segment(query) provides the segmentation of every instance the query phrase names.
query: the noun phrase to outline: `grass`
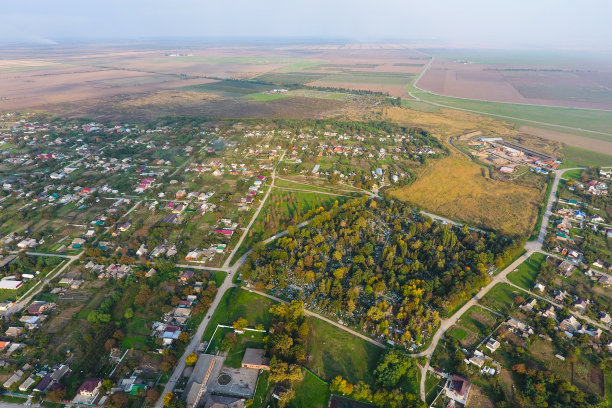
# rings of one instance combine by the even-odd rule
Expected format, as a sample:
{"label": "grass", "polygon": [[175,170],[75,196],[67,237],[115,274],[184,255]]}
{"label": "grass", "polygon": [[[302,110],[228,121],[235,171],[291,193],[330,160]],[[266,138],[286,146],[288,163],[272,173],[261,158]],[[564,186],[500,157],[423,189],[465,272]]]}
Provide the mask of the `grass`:
{"label": "grass", "polygon": [[507,277],[509,281],[523,288],[530,290],[532,289],[539,273],[540,267],[546,258],[546,255],[539,253],[534,253],[524,262],[519,265],[516,271],[510,272]]}
{"label": "grass", "polygon": [[563,157],[563,167],[567,168],[589,166],[609,166],[612,162],[612,156],[602,153],[587,150],[572,146],[565,145],[561,150]]}
{"label": "grass", "polygon": [[225,280],[227,275],[227,273],[222,271],[215,271],[214,274],[214,278],[217,288],[220,287]]}
{"label": "grass", "polygon": [[230,325],[240,317],[246,318],[250,326],[261,324],[268,327],[270,320],[269,309],[275,302],[263,296],[238,288],[230,288],[221,300],[215,312],[211,318],[203,337],[205,340],[210,339],[217,325],[220,324]]}
{"label": "grass", "polygon": [[[416,96],[424,100],[448,106],[475,111],[486,114],[499,115],[515,118],[521,123],[531,124],[523,120],[535,121],[543,123],[569,127],[597,132],[609,133],[609,129],[612,128],[612,112],[582,109],[526,105],[497,102],[490,102],[433,95],[409,86],[410,91]],[[610,136],[593,133],[585,133],[580,133],[590,138],[610,141]],[[515,120],[507,118],[502,119],[511,121]],[[563,128],[564,132],[569,130]]]}
{"label": "grass", "polygon": [[336,200],[340,206],[347,200],[347,197],[319,194],[315,192],[291,191],[274,189],[271,193],[264,207],[258,216],[244,241],[232,260],[234,263],[245,253],[257,243],[279,232],[286,230],[289,226],[293,224],[293,219],[302,220],[303,216],[311,210],[321,207],[329,209]]}
{"label": "grass", "polygon": [[262,371],[259,376],[255,392],[253,398],[253,403],[252,407],[257,408],[264,408],[268,396],[272,389],[274,384],[269,382],[269,371]]}
{"label": "grass", "polygon": [[526,234],[531,231],[537,216],[537,209],[541,199],[541,192],[534,188],[526,187],[491,179],[482,175],[481,166],[456,152],[449,155],[417,171],[417,180],[409,185],[389,190],[390,196],[420,207],[428,211],[490,230],[495,230],[509,235]]}
{"label": "grass", "polygon": [[246,96],[246,97],[256,101],[262,101],[260,102],[270,101],[285,98],[289,96],[285,94],[276,94],[260,93],[256,93],[254,94],[250,94]]}
{"label": "grass", "polygon": [[320,80],[327,82],[352,83],[365,84],[390,85],[402,85],[407,84],[414,78],[414,74],[387,72],[352,71],[349,71],[340,73],[327,75]]}
{"label": "grass", "polygon": [[426,395],[426,402],[430,405],[439,392],[442,384],[443,386],[444,379],[440,379],[429,372],[427,372],[425,387]]}
{"label": "grass", "polygon": [[23,404],[26,402],[27,398],[23,398],[11,395],[0,394],[0,401],[2,401],[8,403],[19,404]]}
{"label": "grass", "polygon": [[487,293],[481,301],[483,305],[488,307],[503,314],[507,314],[511,310],[514,303],[514,298],[519,295],[524,295],[524,293],[504,283],[498,283]]}
{"label": "grass", "polygon": [[466,338],[468,334],[464,329],[458,328],[451,328],[453,329],[449,330],[449,336],[450,336],[458,340],[462,340]]}
{"label": "grass", "polygon": [[607,407],[612,407],[612,373],[608,372],[604,372],[605,388],[605,398],[607,402]]}
{"label": "grass", "polygon": [[253,82],[233,80],[224,80],[222,81],[186,87],[182,89],[203,92],[212,92],[227,96],[243,96],[251,94],[258,93],[270,90],[271,86]]}
{"label": "grass", "polygon": [[315,318],[309,318],[310,329],[309,348],[308,352],[311,356],[307,366],[316,374],[328,381],[339,375],[354,384],[361,380],[370,384],[374,384],[373,372],[376,367],[378,361],[384,350],[372,344],[349,333],[337,328],[330,324]]}
{"label": "grass", "polygon": [[286,85],[303,84],[317,80],[322,78],[327,74],[323,73],[295,72],[270,72],[257,77],[256,80],[277,84],[280,86]]}
{"label": "grass", "polygon": [[330,397],[329,386],[310,372],[306,371],[304,379],[299,383],[293,387],[296,396],[289,402],[288,407],[293,408],[326,408]]}

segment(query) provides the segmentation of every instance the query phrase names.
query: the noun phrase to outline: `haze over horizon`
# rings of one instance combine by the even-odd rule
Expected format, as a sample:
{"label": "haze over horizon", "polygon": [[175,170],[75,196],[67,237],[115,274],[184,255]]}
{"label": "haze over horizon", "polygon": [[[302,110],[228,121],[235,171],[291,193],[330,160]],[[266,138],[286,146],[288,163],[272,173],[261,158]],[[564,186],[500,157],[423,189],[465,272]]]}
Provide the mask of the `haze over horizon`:
{"label": "haze over horizon", "polygon": [[545,0],[533,1],[522,0],[497,2],[494,6],[486,0],[467,0],[460,3],[449,0],[428,1],[424,0],[403,1],[389,0],[374,3],[364,0],[341,0],[333,2],[318,0],[288,2],[277,0],[258,2],[243,0],[205,4],[192,0],[185,0],[171,3],[159,0],[128,2],[117,0],[78,2],[71,0],[57,0],[53,2],[36,0],[28,2],[15,2],[4,5],[2,24],[0,24],[0,42],[52,44],[69,40],[135,40],[151,38],[282,38],[339,38],[365,42],[390,40],[425,41],[450,47],[541,48],[594,50],[612,50],[612,27],[608,24],[612,9],[612,3],[601,0],[587,0],[582,2]]}

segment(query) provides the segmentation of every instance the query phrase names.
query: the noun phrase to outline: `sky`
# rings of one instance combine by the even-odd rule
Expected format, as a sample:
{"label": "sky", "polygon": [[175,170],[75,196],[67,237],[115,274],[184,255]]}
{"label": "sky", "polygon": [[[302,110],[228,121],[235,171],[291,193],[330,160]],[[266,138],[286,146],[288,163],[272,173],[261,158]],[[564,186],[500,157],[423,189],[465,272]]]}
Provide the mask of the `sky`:
{"label": "sky", "polygon": [[71,40],[138,40],[170,37],[217,38],[281,38],[343,39],[362,42],[391,40],[400,41],[429,41],[443,45],[461,47],[528,48],[612,50],[612,1],[608,0],[231,0],[227,1],[209,0],[4,0],[0,20],[0,42],[62,43]]}

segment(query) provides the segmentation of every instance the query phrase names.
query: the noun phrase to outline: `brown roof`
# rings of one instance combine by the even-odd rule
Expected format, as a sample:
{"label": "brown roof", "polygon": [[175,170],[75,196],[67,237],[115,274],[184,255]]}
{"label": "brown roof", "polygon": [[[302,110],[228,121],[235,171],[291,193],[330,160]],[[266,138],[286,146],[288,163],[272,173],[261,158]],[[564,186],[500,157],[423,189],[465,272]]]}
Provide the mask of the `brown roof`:
{"label": "brown roof", "polygon": [[101,381],[99,378],[87,378],[79,388],[77,392],[78,393],[86,392],[91,393],[100,385]]}
{"label": "brown roof", "polygon": [[469,382],[468,380],[462,377],[455,375],[454,374],[451,380],[451,386],[454,393],[462,397],[465,395],[465,392],[468,386]]}

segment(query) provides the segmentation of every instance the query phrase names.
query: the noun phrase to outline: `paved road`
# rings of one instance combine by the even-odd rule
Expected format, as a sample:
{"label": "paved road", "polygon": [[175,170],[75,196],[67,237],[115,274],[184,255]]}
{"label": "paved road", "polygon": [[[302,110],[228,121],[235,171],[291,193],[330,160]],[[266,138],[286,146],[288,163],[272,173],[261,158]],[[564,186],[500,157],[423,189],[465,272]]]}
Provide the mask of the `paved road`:
{"label": "paved road", "polygon": [[[544,241],[551,213],[552,206],[556,199],[556,193],[558,185],[562,175],[567,171],[578,169],[579,168],[570,168],[556,171],[552,188],[548,198],[546,209],[544,213],[540,230],[537,240],[531,241],[526,243],[525,248],[527,252],[498,274],[492,278],[491,282],[480,290],[476,295],[454,314],[450,317],[441,321],[440,327],[433,336],[430,346],[423,352],[414,355],[417,356],[427,355],[427,363],[422,367],[420,389],[421,400],[425,401],[425,388],[426,372],[429,367],[432,355],[439,341],[447,330],[454,325],[463,314],[471,307],[475,305],[498,283],[508,283],[514,286],[507,279],[507,275],[527,259],[535,252],[542,252],[542,245]],[[547,299],[537,295],[532,294],[550,303],[554,303]],[[585,318],[588,322],[591,319]],[[577,313],[576,316],[580,317]],[[598,323],[597,326],[601,327]]]}
{"label": "paved road", "polygon": [[429,367],[432,355],[438,343],[446,331],[455,324],[464,313],[473,306],[477,304],[479,300],[483,298],[496,284],[505,282],[507,274],[514,270],[523,262],[528,259],[532,252],[528,251],[501,272],[493,277],[490,283],[484,287],[471,299],[450,317],[441,321],[440,326],[432,338],[430,345],[426,350],[413,356],[417,357],[426,356],[427,360],[426,364],[422,367],[421,372],[420,395],[422,400],[425,401],[426,394],[425,389],[426,374]]}
{"label": "paved road", "polygon": [[228,257],[223,265],[224,268],[228,268],[234,255],[239,248],[246,237],[251,227],[257,218],[260,212],[264,206],[271,191],[274,186],[275,179],[276,175],[276,170],[278,166],[282,161],[285,155],[286,151],[283,151],[279,159],[275,165],[271,174],[271,180],[270,185],[266,193],[260,202],[259,206],[253,215],[249,223],[245,229],[238,242],[234,248],[232,252]]}

